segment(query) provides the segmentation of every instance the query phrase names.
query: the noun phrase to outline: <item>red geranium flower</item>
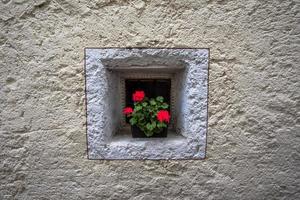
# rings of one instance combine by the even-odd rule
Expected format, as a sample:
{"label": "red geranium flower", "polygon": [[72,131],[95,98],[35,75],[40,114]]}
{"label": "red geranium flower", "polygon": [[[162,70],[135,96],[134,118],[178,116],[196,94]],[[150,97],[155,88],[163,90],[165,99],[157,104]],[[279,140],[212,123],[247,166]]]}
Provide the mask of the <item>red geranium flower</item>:
{"label": "red geranium flower", "polygon": [[145,95],[144,91],[135,91],[135,93],[133,95],[133,100],[134,102],[138,102],[143,101],[143,100],[145,96]]}
{"label": "red geranium flower", "polygon": [[161,122],[165,122],[164,121],[168,123],[169,123],[170,119],[170,115],[168,111],[166,110],[160,110],[159,112],[158,110],[157,116],[157,120]]}
{"label": "red geranium flower", "polygon": [[134,110],[130,107],[127,107],[123,109],[123,114],[128,115],[132,113],[133,111]]}

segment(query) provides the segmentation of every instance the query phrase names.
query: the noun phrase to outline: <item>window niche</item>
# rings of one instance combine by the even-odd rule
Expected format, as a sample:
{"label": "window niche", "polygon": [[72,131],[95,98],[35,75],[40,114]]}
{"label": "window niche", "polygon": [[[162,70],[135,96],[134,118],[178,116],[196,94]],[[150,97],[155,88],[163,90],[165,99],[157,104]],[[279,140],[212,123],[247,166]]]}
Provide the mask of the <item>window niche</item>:
{"label": "window niche", "polygon": [[[91,159],[200,159],[205,158],[207,123],[207,91],[208,49],[127,49],[109,48],[107,49],[85,48],[85,62],[86,84],[88,157]],[[122,108],[132,104],[131,95],[137,89],[142,89],[149,97],[162,95],[170,105],[171,121],[169,127],[167,138],[132,138],[130,132],[130,127],[122,113]]]}

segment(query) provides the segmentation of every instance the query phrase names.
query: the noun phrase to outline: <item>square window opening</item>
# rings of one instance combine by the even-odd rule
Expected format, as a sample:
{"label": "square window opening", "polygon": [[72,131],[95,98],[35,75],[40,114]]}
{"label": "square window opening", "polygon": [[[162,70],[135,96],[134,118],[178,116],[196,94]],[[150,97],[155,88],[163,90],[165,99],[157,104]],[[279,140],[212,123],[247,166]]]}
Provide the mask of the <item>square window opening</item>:
{"label": "square window opening", "polygon": [[[87,48],[85,54],[86,91],[87,105],[87,125],[88,155],[90,159],[200,159],[205,158],[207,123],[208,64],[209,58],[209,49],[151,49],[135,48],[131,49],[119,48]],[[125,106],[132,105],[132,93],[137,89],[145,90],[146,96],[151,97],[159,95],[163,96],[170,106],[171,120],[169,125],[167,138],[132,138],[130,130],[123,131],[130,126],[123,115],[122,110]]]}

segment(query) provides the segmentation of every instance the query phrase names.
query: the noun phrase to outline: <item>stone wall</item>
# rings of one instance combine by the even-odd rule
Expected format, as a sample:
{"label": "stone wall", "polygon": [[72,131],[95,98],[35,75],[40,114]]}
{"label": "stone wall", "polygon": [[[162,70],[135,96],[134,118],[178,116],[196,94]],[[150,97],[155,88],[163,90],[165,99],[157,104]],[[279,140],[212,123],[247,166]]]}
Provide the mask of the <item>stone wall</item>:
{"label": "stone wall", "polygon": [[[76,1],[46,0],[35,1],[21,0],[1,0],[0,5],[0,194],[0,199],[160,199],[296,199],[300,196],[299,164],[299,128],[296,124],[299,116],[299,72],[300,54],[299,1],[221,0],[186,0],[182,1],[142,0],[133,1],[109,0]],[[207,156],[206,160],[166,161],[96,161],[87,159],[86,144],[84,74],[83,66],[84,54],[84,47],[127,47],[127,46],[160,47],[196,47],[210,48],[209,89],[209,118]]]}

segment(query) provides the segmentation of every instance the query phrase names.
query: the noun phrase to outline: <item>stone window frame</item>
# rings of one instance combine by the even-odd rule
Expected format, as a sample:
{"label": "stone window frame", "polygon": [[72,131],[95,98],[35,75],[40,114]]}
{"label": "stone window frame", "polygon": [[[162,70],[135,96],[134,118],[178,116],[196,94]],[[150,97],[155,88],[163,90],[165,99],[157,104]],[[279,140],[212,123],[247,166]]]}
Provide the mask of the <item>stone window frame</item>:
{"label": "stone window frame", "polygon": [[[208,79],[209,57],[209,49],[205,48],[84,48],[85,60],[84,69],[85,69],[86,115],[87,147],[88,159],[95,160],[99,159],[116,160],[120,159],[124,160],[141,159],[157,160],[172,159],[203,159],[206,157],[208,109]],[[173,137],[167,137],[166,139],[158,138],[148,138],[144,139],[138,138],[122,138],[114,137],[112,127],[112,122],[107,120],[110,117],[106,107],[108,96],[107,91],[100,93],[107,89],[109,78],[109,71],[105,63],[107,59],[114,60],[122,58],[127,58],[138,57],[146,60],[149,56],[155,60],[164,64],[167,60],[174,59],[182,61],[186,64],[187,77],[185,80],[188,84],[187,96],[184,96],[184,103],[187,108],[182,118],[186,121],[185,125],[187,130],[184,130],[180,136]],[[195,104],[200,105],[192,109],[190,104]],[[186,111],[191,112],[192,116],[187,115]],[[197,123],[193,122],[197,119]]]}

